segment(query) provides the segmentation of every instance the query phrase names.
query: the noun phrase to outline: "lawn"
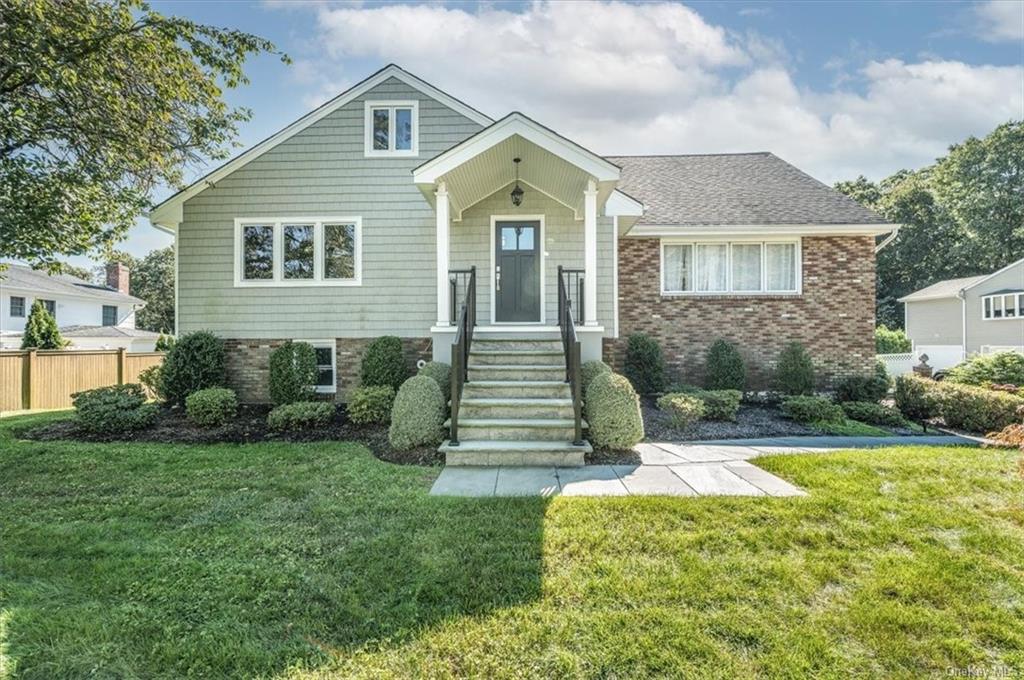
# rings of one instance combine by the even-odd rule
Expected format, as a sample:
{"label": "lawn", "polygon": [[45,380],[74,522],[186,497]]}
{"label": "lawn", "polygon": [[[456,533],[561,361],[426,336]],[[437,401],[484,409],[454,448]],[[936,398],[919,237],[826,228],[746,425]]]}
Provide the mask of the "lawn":
{"label": "lawn", "polygon": [[66,416],[52,414],[0,420],[0,677],[234,676],[239,677],[401,676],[572,677],[942,675],[970,667],[1013,674],[1024,671],[1024,486],[1017,475],[1017,455],[1007,451],[919,447],[762,459],[759,464],[811,492],[808,498],[449,499],[426,495],[439,469],[384,464],[359,445],[339,443],[217,445],[97,444],[15,441],[9,428]]}

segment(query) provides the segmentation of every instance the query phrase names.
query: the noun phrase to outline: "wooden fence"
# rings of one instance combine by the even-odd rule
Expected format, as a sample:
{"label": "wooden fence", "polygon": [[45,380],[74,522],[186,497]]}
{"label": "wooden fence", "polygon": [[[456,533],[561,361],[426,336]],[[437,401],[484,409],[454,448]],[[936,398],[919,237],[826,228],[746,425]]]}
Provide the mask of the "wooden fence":
{"label": "wooden fence", "polygon": [[72,406],[71,395],[80,391],[117,384],[137,382],[139,373],[150,366],[162,363],[165,352],[129,353],[122,348],[111,350],[52,350],[0,351],[0,412],[33,409],[58,409]]}

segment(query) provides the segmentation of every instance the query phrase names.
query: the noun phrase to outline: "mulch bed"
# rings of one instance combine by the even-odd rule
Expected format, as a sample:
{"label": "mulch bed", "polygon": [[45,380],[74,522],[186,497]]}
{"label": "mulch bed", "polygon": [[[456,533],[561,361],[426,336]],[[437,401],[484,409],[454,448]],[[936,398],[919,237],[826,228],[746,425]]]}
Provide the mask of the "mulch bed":
{"label": "mulch bed", "polygon": [[134,432],[113,435],[93,434],[79,428],[74,419],[63,420],[18,433],[22,437],[39,441],[70,440],[92,442],[112,442],[116,441],[194,444],[280,442],[353,441],[366,445],[378,459],[397,464],[431,465],[443,463],[443,455],[429,447],[403,452],[394,451],[388,444],[387,425],[357,425],[349,421],[343,407],[329,426],[289,433],[278,433],[268,429],[266,419],[271,407],[266,405],[241,405],[233,421],[219,427],[200,427],[189,421],[182,409],[172,408],[161,409],[155,423],[150,427]]}
{"label": "mulch bed", "polygon": [[641,405],[647,441],[675,441],[706,440],[795,436],[812,436],[822,434],[814,429],[783,417],[779,409],[768,405],[750,404],[741,405],[735,422],[702,420],[683,429],[674,427],[668,414],[658,409],[653,398],[642,398]]}

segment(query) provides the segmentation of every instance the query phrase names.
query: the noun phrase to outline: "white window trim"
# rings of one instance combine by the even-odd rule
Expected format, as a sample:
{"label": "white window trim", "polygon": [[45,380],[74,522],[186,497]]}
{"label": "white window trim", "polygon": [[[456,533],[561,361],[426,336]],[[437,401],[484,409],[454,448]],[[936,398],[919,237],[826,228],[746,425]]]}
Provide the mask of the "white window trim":
{"label": "white window trim", "polygon": [[[234,223],[235,234],[234,243],[234,287],[299,287],[322,286],[341,287],[362,285],[362,218],[355,216],[341,217],[288,217],[258,218],[235,218]],[[314,228],[314,279],[283,279],[283,227],[287,224],[312,224]],[[324,236],[323,229],[325,224],[353,224],[355,228],[354,259],[354,279],[325,279],[323,275]],[[274,231],[273,252],[273,278],[260,280],[247,280],[243,278],[244,266],[243,227],[255,225],[272,226]]]}
{"label": "white window trim", "polygon": [[[1022,297],[1024,297],[1024,293],[1000,293],[996,294],[984,295],[980,297],[981,305],[981,317],[983,321],[1021,321],[1024,317],[1019,315],[1020,306]],[[1014,297],[1013,308],[1016,310],[1014,316],[1006,317],[1004,297]],[[992,304],[991,308],[993,313],[991,317],[985,315],[985,300],[992,300]],[[999,309],[1003,311],[1003,315],[999,317],[994,316],[997,298],[999,301]]]}
{"label": "white window trim", "polygon": [[[709,240],[705,239],[697,240],[691,239],[661,238],[659,248],[659,289],[662,297],[787,297],[802,296],[802,238],[773,238],[769,239],[753,237]],[[665,247],[671,245],[692,245],[693,269],[697,267],[697,245],[721,245],[727,243],[726,275],[727,283],[725,291],[666,291],[664,277]],[[761,243],[761,291],[734,291],[732,287],[732,247],[733,243],[740,244]],[[784,291],[772,291],[764,290],[767,286],[767,245],[795,245],[796,274],[795,279],[796,286],[794,290]]]}
{"label": "white window trim", "polygon": [[319,347],[323,348],[328,346],[331,350],[331,364],[333,376],[333,382],[331,386],[315,386],[316,393],[323,394],[335,394],[337,390],[338,377],[337,370],[337,345],[335,339],[326,339],[304,340],[296,340],[296,342],[303,342],[310,345],[315,349]]}
{"label": "white window trim", "polygon": [[[366,101],[364,107],[364,157],[417,157],[419,153],[418,145],[419,139],[419,117],[418,112],[419,100],[393,101],[386,100],[382,101]],[[395,119],[395,108],[411,108],[411,123],[412,131],[411,148],[407,150],[395,150]],[[384,108],[390,109],[389,118],[389,148],[385,150],[373,149],[373,110]]]}
{"label": "white window trim", "polygon": [[[9,298],[8,313],[11,318],[27,318],[28,309],[27,298],[23,296],[10,295]],[[16,315],[14,313],[13,299],[17,299],[21,300],[21,313]]]}

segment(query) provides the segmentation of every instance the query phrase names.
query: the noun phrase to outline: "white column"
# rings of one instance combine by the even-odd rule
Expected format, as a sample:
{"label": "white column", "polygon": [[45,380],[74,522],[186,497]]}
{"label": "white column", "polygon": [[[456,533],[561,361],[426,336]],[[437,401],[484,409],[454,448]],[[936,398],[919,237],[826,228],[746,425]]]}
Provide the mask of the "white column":
{"label": "white column", "polygon": [[585,269],[584,280],[584,326],[597,326],[597,192],[596,182],[590,180],[584,194],[584,265]]}
{"label": "white column", "polygon": [[450,326],[449,273],[449,232],[450,228],[449,215],[449,200],[445,182],[440,182],[435,193],[436,199],[436,225],[437,245],[436,249],[437,277],[437,326]]}

